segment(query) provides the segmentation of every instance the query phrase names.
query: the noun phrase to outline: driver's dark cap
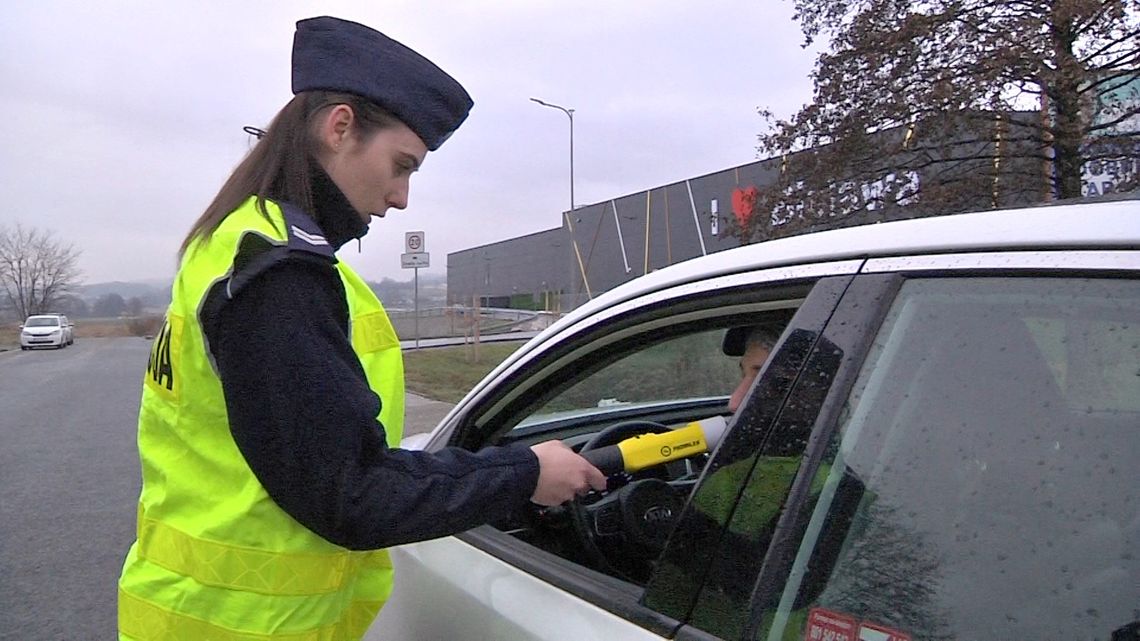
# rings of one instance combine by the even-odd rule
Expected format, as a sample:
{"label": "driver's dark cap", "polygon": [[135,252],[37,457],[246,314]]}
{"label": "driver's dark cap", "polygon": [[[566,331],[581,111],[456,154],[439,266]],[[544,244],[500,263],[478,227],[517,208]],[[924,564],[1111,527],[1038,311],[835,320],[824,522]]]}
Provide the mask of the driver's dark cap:
{"label": "driver's dark cap", "polygon": [[746,339],[752,328],[751,326],[731,327],[725,334],[722,343],[722,350],[725,355],[736,357],[743,356],[746,349]]}
{"label": "driver's dark cap", "polygon": [[727,329],[722,342],[722,351],[726,356],[742,357],[750,344],[760,343],[771,349],[779,337],[782,331],[782,326],[770,323],[754,325],[739,326]]}
{"label": "driver's dark cap", "polygon": [[367,98],[394,115],[420,137],[429,150],[437,150],[466,118],[473,104],[472,98],[458,82],[426,58],[404,45],[365,25],[328,16],[304,19],[297,23],[293,46],[292,75],[292,93],[321,90],[351,93]]}

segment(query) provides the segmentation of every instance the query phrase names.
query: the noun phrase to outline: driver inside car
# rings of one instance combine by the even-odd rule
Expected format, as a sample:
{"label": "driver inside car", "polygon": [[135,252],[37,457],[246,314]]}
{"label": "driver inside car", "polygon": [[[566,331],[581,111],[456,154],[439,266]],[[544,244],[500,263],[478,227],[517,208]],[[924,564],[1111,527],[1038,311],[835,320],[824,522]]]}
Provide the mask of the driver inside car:
{"label": "driver inside car", "polygon": [[[644,562],[658,556],[672,527],[672,518],[680,513],[682,498],[666,487],[664,480],[657,480],[654,486],[631,482],[633,477],[624,477],[605,499],[590,502],[590,515],[583,514],[580,508],[573,517],[579,530],[587,534],[586,553],[595,566],[632,578],[640,576],[644,580],[646,569]],[[727,409],[734,413],[739,408],[768,359],[787,322],[786,318],[773,318],[756,324],[729,328],[723,337],[721,351],[727,356],[739,358],[740,378],[728,401]],[[705,483],[712,489],[702,492],[695,505],[699,511],[719,522],[726,518],[736,498],[735,491],[751,468],[749,461],[742,461],[720,468]],[[647,421],[614,424],[582,446],[582,453],[602,470],[622,469],[624,453],[618,454],[616,461],[609,455],[620,450],[620,445],[608,443],[622,438],[639,439]],[[641,522],[618,529],[614,509],[621,504],[620,514],[635,511],[644,505],[656,506],[672,516],[663,520],[655,520],[646,528]],[[767,464],[767,468],[778,467],[778,473],[768,474],[775,482],[790,479],[798,465],[798,459],[779,458]],[[782,501],[770,501],[767,509],[757,510],[765,520],[776,513]],[[639,455],[632,461],[625,461],[627,473],[638,469],[642,462]],[[641,444],[634,449],[657,452],[656,444]],[[716,438],[706,433],[707,447],[712,450],[717,446]],[[608,557],[597,547],[599,543],[615,552]],[[664,424],[647,423],[661,431],[669,431]],[[631,559],[638,560],[631,567],[627,562]]]}
{"label": "driver inside car", "polygon": [[[710,598],[723,600],[725,607],[735,611],[746,606],[752,587],[747,578],[754,575],[762,558],[802,461],[800,456],[767,455],[758,458],[748,457],[726,464],[712,472],[691,500],[697,514],[709,519],[709,528],[725,527],[726,544],[742,551],[734,557],[738,563],[720,564],[710,569],[709,578]],[[787,322],[770,322],[762,324],[729,328],[723,337],[722,350],[725,355],[740,357],[741,380],[728,401],[728,409],[736,414],[770,356]],[[795,601],[787,629],[791,637],[803,630],[806,619],[806,606],[822,589],[835,561],[834,555],[812,555],[804,583]],[[819,538],[836,540],[835,550],[846,535],[855,509],[864,495],[863,484],[845,472],[835,499],[843,506],[823,528]],[[831,466],[825,461],[811,482],[805,514],[813,510]],[[738,633],[742,620],[701,621],[706,627],[730,635]],[[801,520],[797,528],[806,527],[806,518]],[[743,485],[743,496],[737,496]]]}
{"label": "driver inside car", "polygon": [[734,327],[727,331],[722,343],[722,350],[726,356],[740,357],[741,380],[731,395],[728,404],[728,409],[732,414],[736,412],[755,379],[770,355],[772,350],[782,331],[782,327],[775,324],[762,324],[758,325]]}
{"label": "driver inside car", "polygon": [[[770,356],[784,328],[784,322],[771,322],[761,324],[732,327],[726,331],[722,343],[722,352],[727,356],[740,358],[741,379],[728,400],[728,410],[735,414]],[[752,460],[746,459],[722,467],[705,482],[706,489],[695,497],[695,507],[718,522],[726,522],[736,498],[735,491],[741,481],[741,477],[751,470]],[[767,466],[772,473],[767,476],[774,482],[789,481],[799,463],[798,458],[790,459],[781,458],[767,461]],[[765,520],[773,518],[782,501],[761,501],[768,507],[756,511],[755,518]],[[769,488],[772,493],[780,494],[777,488]]]}

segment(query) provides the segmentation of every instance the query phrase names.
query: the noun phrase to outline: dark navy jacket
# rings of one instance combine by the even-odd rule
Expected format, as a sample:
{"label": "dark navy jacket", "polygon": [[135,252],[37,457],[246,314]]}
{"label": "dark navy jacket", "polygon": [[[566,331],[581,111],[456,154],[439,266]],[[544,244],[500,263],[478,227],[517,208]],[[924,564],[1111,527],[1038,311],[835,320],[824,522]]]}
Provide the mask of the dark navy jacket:
{"label": "dark navy jacket", "polygon": [[[380,399],[370,388],[350,343],[348,306],[333,250],[367,232],[367,226],[322,171],[314,190],[318,209],[311,218],[295,208],[283,206],[290,224],[290,245],[277,248],[252,235],[240,248],[233,275],[210,290],[202,309],[202,326],[221,379],[233,438],[252,470],[274,501],[303,525],[329,541],[351,549],[373,549],[453,534],[504,517],[526,505],[538,481],[538,460],[526,446],[489,447],[475,453],[453,447],[433,453],[388,448],[378,420]],[[269,415],[290,417],[287,423],[263,419]]]}

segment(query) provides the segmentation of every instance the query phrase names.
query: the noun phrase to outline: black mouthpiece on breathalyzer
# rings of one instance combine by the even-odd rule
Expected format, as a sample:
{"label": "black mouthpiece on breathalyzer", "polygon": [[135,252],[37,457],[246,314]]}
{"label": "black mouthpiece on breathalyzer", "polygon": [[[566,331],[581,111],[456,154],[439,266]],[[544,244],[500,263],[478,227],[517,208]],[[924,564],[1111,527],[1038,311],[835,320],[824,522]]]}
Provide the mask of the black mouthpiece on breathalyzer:
{"label": "black mouthpiece on breathalyzer", "polygon": [[583,457],[608,477],[624,470],[624,460],[621,451],[617,445],[612,445],[588,451],[582,453]]}

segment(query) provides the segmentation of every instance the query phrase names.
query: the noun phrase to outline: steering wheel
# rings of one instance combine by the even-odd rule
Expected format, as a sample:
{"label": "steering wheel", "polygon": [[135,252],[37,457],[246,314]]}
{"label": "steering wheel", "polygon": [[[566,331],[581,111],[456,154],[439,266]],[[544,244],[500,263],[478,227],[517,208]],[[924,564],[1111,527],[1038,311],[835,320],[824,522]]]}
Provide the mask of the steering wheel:
{"label": "steering wheel", "polygon": [[[600,568],[643,582],[648,579],[652,562],[662,551],[683,506],[684,496],[661,478],[636,478],[623,472],[609,476],[607,490],[600,492],[591,492],[571,502],[569,508],[572,523],[587,556]],[[668,432],[671,428],[660,423],[643,420],[633,420],[614,424],[593,435],[578,451],[582,454],[643,434]]]}

